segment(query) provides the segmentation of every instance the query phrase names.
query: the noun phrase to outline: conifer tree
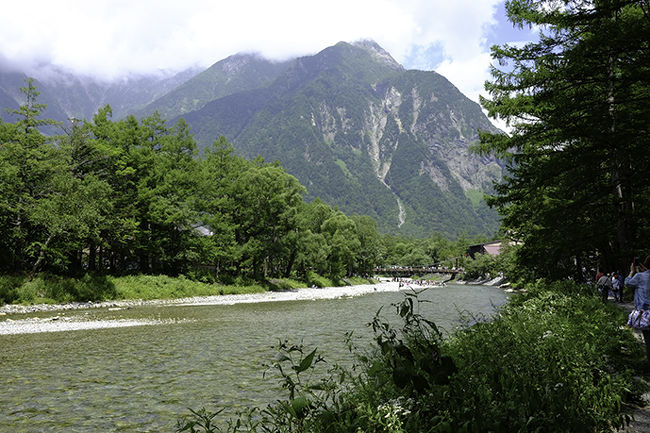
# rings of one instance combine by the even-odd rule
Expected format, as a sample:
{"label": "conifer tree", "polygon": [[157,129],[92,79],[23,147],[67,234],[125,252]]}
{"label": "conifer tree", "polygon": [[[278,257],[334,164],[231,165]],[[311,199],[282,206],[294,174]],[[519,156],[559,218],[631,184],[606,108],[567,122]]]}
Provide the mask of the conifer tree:
{"label": "conifer tree", "polygon": [[577,274],[580,279],[585,259],[598,257],[600,266],[611,270],[625,266],[634,253],[648,249],[649,206],[647,172],[650,162],[648,129],[650,125],[650,3],[646,0],[581,0],[577,1],[529,0],[511,0],[506,3],[507,14],[514,25],[540,27],[540,40],[519,47],[507,45],[493,47],[493,56],[499,66],[492,68],[493,80],[485,85],[492,98],[481,100],[490,116],[506,120],[513,127],[510,135],[482,133],[479,152],[496,154],[508,162],[508,173],[489,202],[502,213],[505,230],[525,244],[520,250],[520,261],[536,271],[538,276],[561,277]]}

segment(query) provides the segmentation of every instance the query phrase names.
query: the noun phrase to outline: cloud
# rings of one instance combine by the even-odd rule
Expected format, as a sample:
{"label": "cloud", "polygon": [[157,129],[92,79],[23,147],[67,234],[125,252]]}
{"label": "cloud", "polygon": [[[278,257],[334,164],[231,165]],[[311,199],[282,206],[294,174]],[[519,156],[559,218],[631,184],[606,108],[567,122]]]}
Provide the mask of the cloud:
{"label": "cloud", "polygon": [[489,50],[485,34],[496,24],[495,11],[501,0],[334,0],[326,2],[298,0],[242,0],[234,1],[212,0],[92,0],[25,0],[4,5],[0,21],[0,58],[32,68],[48,63],[84,74],[111,79],[127,74],[161,71],[177,71],[192,66],[208,66],[236,52],[257,52],[275,60],[311,54],[340,41],[374,39],[407,68],[436,69],[469,96],[476,99],[489,67]]}

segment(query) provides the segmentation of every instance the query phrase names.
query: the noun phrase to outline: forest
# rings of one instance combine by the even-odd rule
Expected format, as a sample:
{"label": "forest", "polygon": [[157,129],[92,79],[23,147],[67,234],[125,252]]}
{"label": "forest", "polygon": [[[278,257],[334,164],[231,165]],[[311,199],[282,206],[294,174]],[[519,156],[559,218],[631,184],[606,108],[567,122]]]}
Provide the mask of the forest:
{"label": "forest", "polygon": [[488,203],[497,209],[502,218],[502,229],[523,245],[518,255],[520,268],[526,268],[529,278],[588,280],[594,276],[587,271],[599,268],[607,272],[628,270],[634,256],[646,256],[650,247],[650,185],[648,181],[650,162],[650,49],[649,44],[650,2],[642,0],[596,0],[555,2],[507,1],[508,16],[514,27],[535,27],[540,29],[539,40],[523,45],[506,44],[492,48],[492,80],[485,84],[490,97],[480,99],[490,117],[504,120],[512,127],[509,134],[483,133],[477,151],[496,156],[506,162],[507,174]]}
{"label": "forest", "polygon": [[[376,265],[430,264],[462,255],[468,244],[481,240],[462,237],[453,242],[437,234],[422,240],[379,234],[374,219],[364,215],[347,215],[318,199],[308,203],[303,198],[306,189],[276,162],[269,163],[258,157],[250,161],[236,155],[233,146],[222,136],[200,156],[188,126],[181,120],[171,127],[156,113],[139,121],[133,116],[113,121],[110,105],[101,108],[91,121],[75,120],[66,128],[40,116],[45,105],[37,103],[39,92],[31,79],[22,89],[26,103],[14,112],[16,122],[0,122],[0,272],[6,275],[21,275],[30,279],[41,273],[78,278],[87,275],[181,275],[206,282],[228,283],[290,277],[306,281],[311,273],[336,281],[350,275],[371,275]],[[44,135],[43,130],[60,132]]]}

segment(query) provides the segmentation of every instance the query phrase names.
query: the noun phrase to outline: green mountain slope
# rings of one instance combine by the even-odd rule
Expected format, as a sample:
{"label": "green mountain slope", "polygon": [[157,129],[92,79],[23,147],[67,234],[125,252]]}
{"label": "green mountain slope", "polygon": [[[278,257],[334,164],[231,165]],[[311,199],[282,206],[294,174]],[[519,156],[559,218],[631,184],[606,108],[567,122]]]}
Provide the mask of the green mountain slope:
{"label": "green mountain slope", "polygon": [[268,160],[278,160],[308,188],[310,198],[318,197],[341,208],[344,212],[368,214],[378,220],[380,230],[420,235],[436,231],[453,236],[462,233],[491,233],[497,229],[496,215],[481,202],[476,205],[468,198],[489,187],[492,179],[502,175],[497,161],[481,159],[468,153],[468,147],[478,139],[477,129],[495,130],[478,106],[463,95],[443,77],[436,72],[406,71],[375,43],[365,42],[355,45],[340,43],[313,56],[296,59],[284,73],[268,86],[229,95],[206,104],[203,108],[184,115],[201,146],[207,146],[219,135],[225,135],[244,156],[251,158],[259,154]]}
{"label": "green mountain slope", "polygon": [[[123,118],[168,93],[195,75],[198,70],[192,69],[168,76],[161,75],[135,76],[110,82],[95,79],[91,77],[78,76],[60,69],[52,68],[30,74],[35,80],[35,84],[40,94],[38,102],[48,105],[43,116],[65,123],[71,118],[91,119],[100,107],[110,104],[115,118]],[[0,108],[16,107],[23,103],[20,88],[24,86],[29,74],[0,69]]]}
{"label": "green mountain slope", "polygon": [[[381,231],[425,236],[434,231],[450,235],[494,232],[498,226],[497,216],[481,199],[483,191],[491,189],[491,181],[502,175],[498,161],[471,155],[467,149],[478,140],[477,129],[495,130],[477,104],[465,97],[445,78],[434,72],[406,70],[373,41],[353,43],[339,43],[316,54],[284,62],[273,62],[251,54],[238,54],[222,60],[200,73],[191,69],[172,76],[154,75],[104,82],[51,68],[36,77],[41,102],[49,105],[43,116],[65,122],[71,117],[91,119],[99,107],[110,103],[115,119],[132,113],[141,117],[157,111],[172,124],[180,115],[187,121],[200,146],[206,147],[222,134],[233,143],[237,152],[249,159],[261,154],[266,160],[277,160],[308,189],[308,200],[318,197],[349,214],[366,214],[375,218]],[[22,103],[19,88],[24,85],[25,73],[0,71],[0,101],[5,108],[15,108]]]}
{"label": "green mountain slope", "polygon": [[198,74],[162,97],[152,102],[135,114],[139,116],[151,115],[156,110],[165,118],[170,118],[202,108],[206,103],[228,95],[248,90],[262,88],[269,84],[289,67],[289,62],[273,62],[252,54],[236,54],[216,63],[206,70]]}

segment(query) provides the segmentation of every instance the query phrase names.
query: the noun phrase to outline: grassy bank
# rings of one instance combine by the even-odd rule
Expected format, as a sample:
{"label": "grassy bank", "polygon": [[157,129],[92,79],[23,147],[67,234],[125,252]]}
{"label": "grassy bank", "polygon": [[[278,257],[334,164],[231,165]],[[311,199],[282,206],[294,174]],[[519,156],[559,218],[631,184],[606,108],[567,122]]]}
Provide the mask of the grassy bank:
{"label": "grassy bank", "polygon": [[625,314],[613,304],[603,303],[585,287],[567,283],[531,285],[527,294],[517,295],[490,320],[469,316],[466,326],[444,340],[431,319],[419,315],[417,296],[408,296],[394,309],[404,324],[396,329],[388,323],[395,323],[378,316],[373,320],[376,348],[369,353],[360,353],[356,369],[331,368],[320,358],[318,351],[284,343],[278,347],[279,353],[274,364],[287,394],[265,408],[244,411],[238,419],[219,427],[212,420],[215,412],[198,410],[179,424],[179,431],[206,432],[392,432],[475,432],[498,431],[539,432],[606,432],[625,425],[647,384],[635,377],[647,368],[642,346],[625,326]]}
{"label": "grassy bank", "polygon": [[262,282],[243,281],[232,284],[207,283],[190,279],[183,276],[175,277],[160,275],[137,275],[116,277],[87,275],[81,278],[73,278],[42,274],[31,280],[24,276],[0,276],[0,305],[8,303],[21,304],[54,303],[62,303],[80,301],[95,301],[141,299],[145,300],[162,299],[173,299],[198,296],[257,293],[273,290],[290,290],[314,286],[325,287],[359,284],[369,284],[369,279],[353,278],[335,281],[313,274],[305,281],[290,279],[275,279]]}

